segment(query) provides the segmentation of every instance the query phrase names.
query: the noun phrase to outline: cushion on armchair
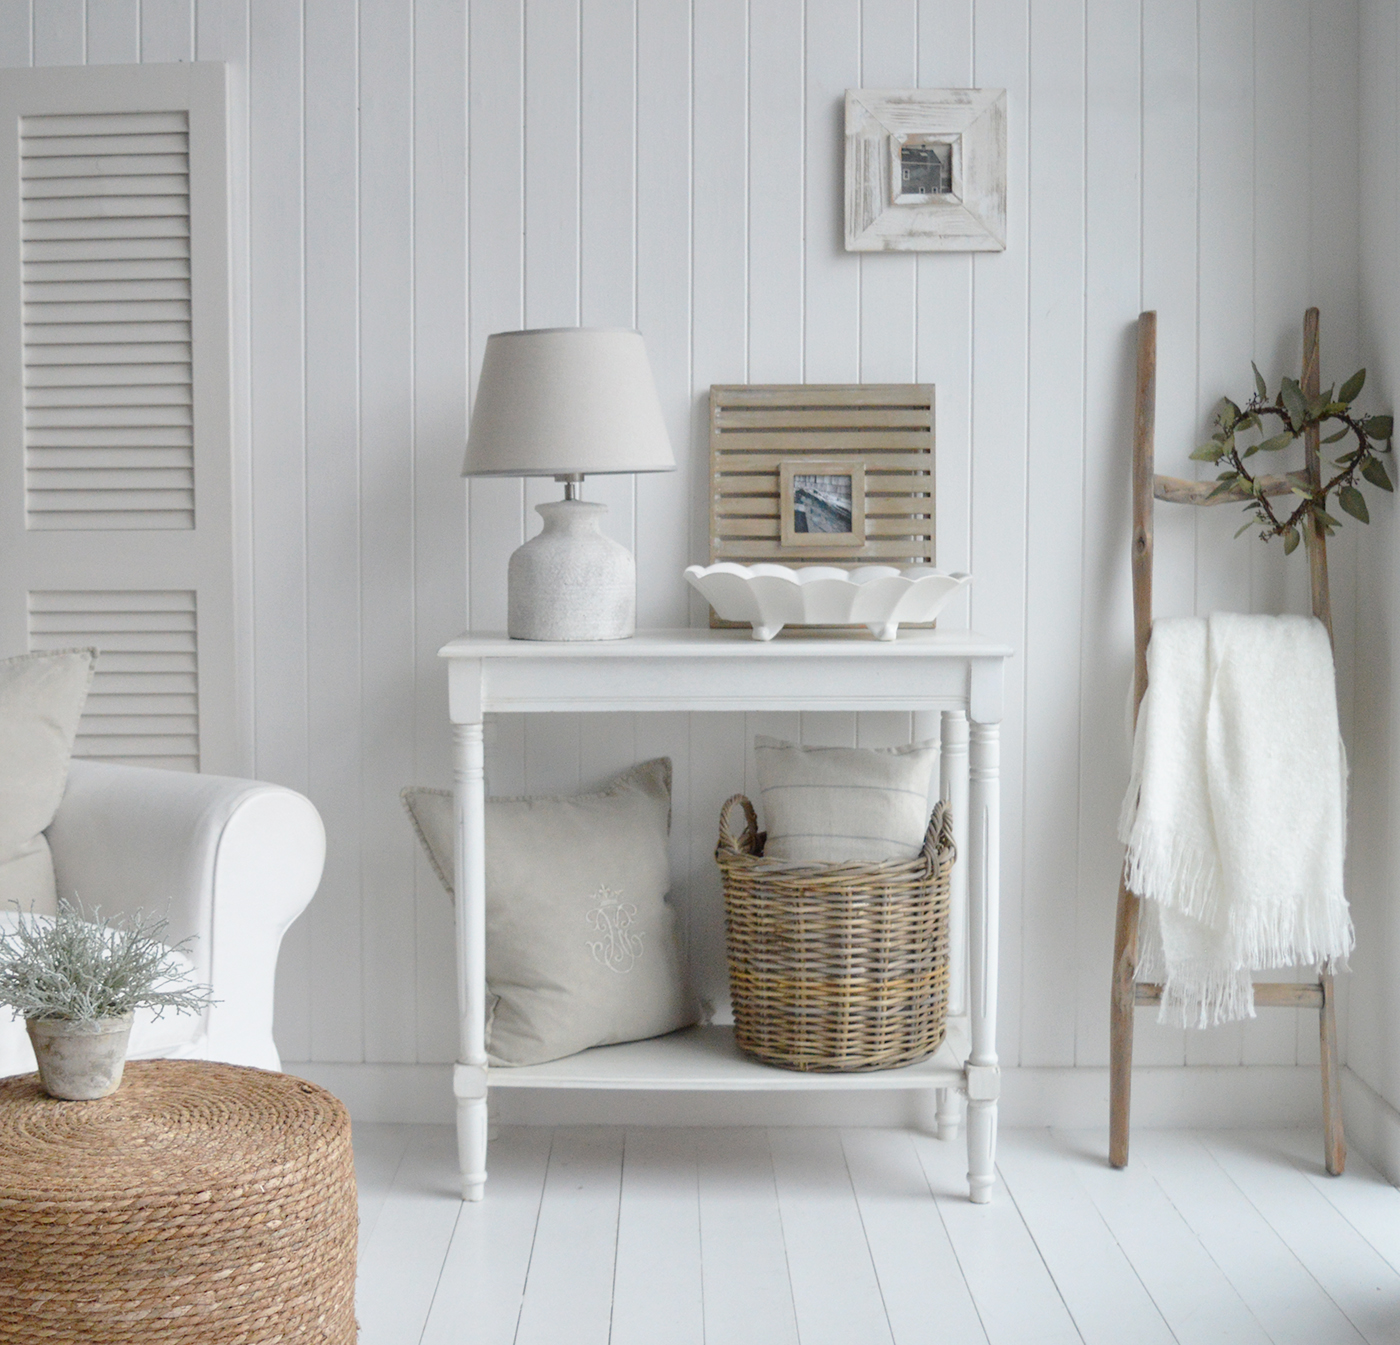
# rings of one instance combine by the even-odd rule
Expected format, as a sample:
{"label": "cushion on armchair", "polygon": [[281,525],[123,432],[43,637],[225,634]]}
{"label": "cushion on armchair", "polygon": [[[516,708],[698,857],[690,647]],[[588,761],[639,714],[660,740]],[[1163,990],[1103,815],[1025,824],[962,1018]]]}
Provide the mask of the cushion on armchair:
{"label": "cushion on armchair", "polygon": [[[557,1059],[591,1047],[661,1035],[697,1021],[696,1005],[687,985],[675,911],[667,902],[671,763],[663,758],[636,765],[596,792],[564,797],[489,799],[486,805],[486,975],[488,991],[488,1051],[491,1064],[526,1065]],[[437,873],[450,893],[453,862],[453,801],[445,791],[405,789],[403,799]]]}
{"label": "cushion on armchair", "polygon": [[72,649],[28,654],[0,660],[0,910],[15,908],[52,915],[56,908],[56,892],[51,852],[43,832],[51,824],[64,794],[72,746],[93,675],[97,650]]}

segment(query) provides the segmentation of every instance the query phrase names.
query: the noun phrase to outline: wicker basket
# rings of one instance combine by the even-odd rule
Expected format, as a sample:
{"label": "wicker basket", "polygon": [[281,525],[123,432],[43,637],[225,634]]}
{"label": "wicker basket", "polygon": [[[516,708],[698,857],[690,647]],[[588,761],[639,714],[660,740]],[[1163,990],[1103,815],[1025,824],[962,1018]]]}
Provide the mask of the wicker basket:
{"label": "wicker basket", "polygon": [[[921,854],[914,860],[879,863],[801,864],[765,859],[754,808],[746,796],[734,795],[722,808],[716,857],[723,876],[729,977],[737,1044],[749,1054],[769,1064],[801,1071],[851,1072],[886,1069],[912,1064],[932,1054],[943,1041],[948,995],[949,939],[949,876],[954,857],[950,816],[942,801],[933,809]],[[735,806],[742,808],[747,824],[737,839],[729,823]]]}

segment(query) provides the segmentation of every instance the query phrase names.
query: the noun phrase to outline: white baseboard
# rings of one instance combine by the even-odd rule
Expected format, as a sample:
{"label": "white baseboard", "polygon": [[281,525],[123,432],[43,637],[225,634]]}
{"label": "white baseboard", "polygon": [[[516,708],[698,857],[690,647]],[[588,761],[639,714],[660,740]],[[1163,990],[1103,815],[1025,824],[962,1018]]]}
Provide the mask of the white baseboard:
{"label": "white baseboard", "polygon": [[1341,1076],[1344,1123],[1348,1146],[1358,1151],[1393,1184],[1400,1185],[1400,1113],[1359,1075],[1345,1066]]}
{"label": "white baseboard", "polygon": [[[607,1090],[499,1090],[491,1097],[494,1117],[505,1124],[758,1125],[925,1126],[931,1121],[932,1097],[917,1093],[620,1093]],[[1230,1067],[1139,1067],[1133,1074],[1133,1122],[1136,1127],[1320,1126],[1322,1105],[1317,1067],[1264,1066]],[[454,1118],[449,1064],[349,1064],[288,1061],[283,1069],[326,1087],[346,1103],[354,1119],[367,1122],[450,1124]],[[1013,1068],[1003,1071],[1001,1125],[1019,1127],[1107,1128],[1108,1070],[1106,1068]],[[1389,1144],[1400,1169],[1400,1115],[1389,1110]],[[1357,1144],[1369,1157],[1384,1146],[1369,1139],[1383,1129],[1373,1122]],[[1351,1092],[1367,1088],[1356,1078]],[[1362,1112],[1362,1100],[1346,1106]]]}

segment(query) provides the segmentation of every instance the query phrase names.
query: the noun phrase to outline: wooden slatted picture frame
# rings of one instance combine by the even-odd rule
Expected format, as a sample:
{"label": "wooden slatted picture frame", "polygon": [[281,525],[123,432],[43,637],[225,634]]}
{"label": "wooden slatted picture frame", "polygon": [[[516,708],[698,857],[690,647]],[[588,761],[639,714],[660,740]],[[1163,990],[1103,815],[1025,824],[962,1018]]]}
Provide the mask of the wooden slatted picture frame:
{"label": "wooden slatted picture frame", "polygon": [[[935,564],[935,390],[933,384],[809,384],[805,385],[712,385],[710,392],[710,563],[809,565],[931,565]],[[863,536],[850,545],[833,546],[829,535],[809,541],[784,516],[783,475],[806,461],[830,472],[833,464],[846,465],[863,481]],[[712,611],[710,625],[718,629],[743,625],[718,618]],[[806,631],[864,629],[804,627]]]}

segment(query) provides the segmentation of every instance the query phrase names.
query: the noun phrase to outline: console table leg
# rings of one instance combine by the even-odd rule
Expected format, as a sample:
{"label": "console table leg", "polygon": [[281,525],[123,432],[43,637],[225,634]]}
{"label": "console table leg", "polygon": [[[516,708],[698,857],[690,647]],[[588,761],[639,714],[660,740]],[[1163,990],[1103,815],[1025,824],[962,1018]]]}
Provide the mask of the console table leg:
{"label": "console table leg", "polygon": [[955,1088],[941,1088],[936,1090],[937,1095],[935,1135],[940,1141],[949,1141],[955,1139],[960,1128],[961,1116],[960,1096]]}
{"label": "console table leg", "polygon": [[480,1098],[458,1098],[457,1103],[458,1152],[462,1186],[462,1199],[468,1201],[480,1201],[483,1197],[486,1178],[486,1165],[488,1122],[487,1100],[484,1096]]}
{"label": "console table leg", "polygon": [[996,1036],[999,899],[999,726],[995,723],[973,722],[970,732],[969,769],[969,853],[968,857],[971,1051],[967,1065],[969,1190],[974,1203],[988,1203],[995,1180],[994,1166],[999,1075]]}
{"label": "console table leg", "polygon": [[995,1180],[995,1152],[998,1103],[994,1100],[969,1100],[967,1126],[968,1133],[969,1195],[973,1203],[989,1203]]}
{"label": "console table leg", "polygon": [[481,1200],[486,1174],[487,1124],[485,1028],[485,812],[484,725],[480,719],[454,724],[454,793],[457,830],[455,864],[457,982],[460,1029],[460,1054],[455,1076],[459,1160],[464,1200]]}

